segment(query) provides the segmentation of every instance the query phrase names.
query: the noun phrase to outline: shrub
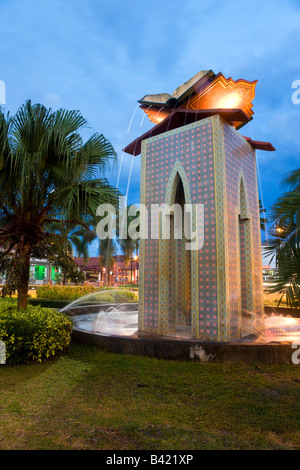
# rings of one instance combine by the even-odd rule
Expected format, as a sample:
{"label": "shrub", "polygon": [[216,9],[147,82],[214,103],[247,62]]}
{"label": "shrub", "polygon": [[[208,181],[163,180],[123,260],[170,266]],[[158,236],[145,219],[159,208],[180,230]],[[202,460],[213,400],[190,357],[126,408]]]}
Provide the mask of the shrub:
{"label": "shrub", "polygon": [[65,285],[67,286],[51,285],[45,285],[37,288],[36,293],[37,298],[49,299],[62,300],[68,300],[72,301],[84,296],[90,293],[95,292],[99,290],[99,288],[92,286],[87,285],[79,286],[71,286]]}
{"label": "shrub", "polygon": [[99,294],[98,293],[95,297],[96,300],[102,303],[114,303],[114,297],[111,295],[107,293]]}
{"label": "shrub", "polygon": [[38,305],[42,307],[50,308],[55,309],[61,309],[68,305],[70,302],[69,300],[65,300],[47,299],[35,299],[31,298],[33,299],[29,299],[28,303],[31,305]]}
{"label": "shrub", "polygon": [[108,292],[99,293],[95,295],[95,300],[100,302],[103,303],[120,303],[137,302],[138,298],[138,297],[137,293],[128,291],[122,291],[118,289],[115,289]]}
{"label": "shrub", "polygon": [[30,304],[26,310],[20,310],[15,306],[8,303],[1,303],[0,310],[0,340],[5,343],[6,355],[6,362],[10,364],[22,363],[32,360],[41,362],[45,359],[64,353],[70,343],[72,328],[72,322],[68,316],[55,310],[48,309],[37,306],[31,306]]}
{"label": "shrub", "polygon": [[[133,302],[137,301],[138,292],[138,288],[131,288],[127,286],[114,287],[110,286],[97,287],[88,285],[76,286],[71,286],[67,285],[63,286],[55,285],[45,285],[37,288],[36,293],[37,300],[35,299],[30,299],[30,303],[40,303],[39,300],[47,299],[53,301],[55,300],[59,302],[64,301],[68,301],[70,302],[85,296],[91,293],[96,293],[96,300],[100,300],[106,303],[115,302],[124,302],[129,301]],[[100,292],[103,291],[103,294]]]}
{"label": "shrub", "polygon": [[115,291],[114,294],[115,302],[121,303],[124,302],[137,302],[138,298],[138,297],[137,293],[128,291]]}

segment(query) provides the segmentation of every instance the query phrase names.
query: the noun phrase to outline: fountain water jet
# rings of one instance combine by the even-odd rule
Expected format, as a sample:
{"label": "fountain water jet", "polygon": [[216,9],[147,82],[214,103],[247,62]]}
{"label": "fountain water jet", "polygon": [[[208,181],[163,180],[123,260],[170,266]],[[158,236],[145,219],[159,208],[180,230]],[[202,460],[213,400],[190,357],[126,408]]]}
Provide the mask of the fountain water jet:
{"label": "fountain water jet", "polygon": [[[92,332],[95,334],[99,334],[113,336],[119,335],[130,336],[136,334],[138,327],[138,312],[137,303],[133,302],[135,293],[126,290],[116,289],[114,290],[101,290],[89,294],[72,302],[60,311],[69,314],[72,318],[75,329]],[[125,300],[128,293],[132,294],[131,301]]]}
{"label": "fountain water jet", "polygon": [[243,323],[243,338],[229,342],[204,341],[186,337],[185,332],[167,336],[147,334],[138,330],[138,304],[133,302],[109,304],[96,299],[98,294],[103,294],[103,290],[95,294],[90,294],[73,302],[62,310],[71,316],[74,326],[72,336],[72,340],[79,343],[93,345],[108,352],[131,354],[167,359],[194,360],[201,362],[221,362],[225,363],[242,362],[251,364],[266,363],[290,363],[293,351],[291,342],[296,341],[300,345],[300,319],[275,315],[265,317],[263,331],[259,326],[255,328]]}
{"label": "fountain water jet", "polygon": [[[136,302],[106,303],[108,295],[112,301],[129,291],[115,290],[117,291],[109,290],[105,291],[101,290],[87,295],[74,301],[60,311],[71,314],[75,329],[89,332],[100,335],[115,336],[137,337],[141,334],[138,330],[138,307]],[[277,314],[259,316],[252,312],[246,311],[240,320],[232,321],[231,325],[240,329],[242,333],[241,343],[264,344],[276,342],[292,342],[300,339],[300,318],[296,318],[289,316],[275,315]],[[187,338],[186,331],[183,329],[168,337],[179,340]],[[236,339],[232,341],[236,344]]]}
{"label": "fountain water jet", "polygon": [[241,329],[243,340],[248,342],[265,344],[275,342],[292,342],[300,339],[300,318],[295,318],[291,316],[286,316],[275,314],[267,315],[265,314],[261,316],[254,313],[255,312],[244,311],[241,319],[232,322],[232,326]]}

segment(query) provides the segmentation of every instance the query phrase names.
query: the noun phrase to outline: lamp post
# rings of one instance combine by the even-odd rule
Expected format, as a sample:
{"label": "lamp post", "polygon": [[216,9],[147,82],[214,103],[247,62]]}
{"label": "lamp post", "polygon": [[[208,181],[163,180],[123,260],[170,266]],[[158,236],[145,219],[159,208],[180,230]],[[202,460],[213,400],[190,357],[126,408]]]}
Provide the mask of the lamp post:
{"label": "lamp post", "polygon": [[[138,261],[138,256],[136,255],[133,257],[132,255],[131,260],[131,284],[133,283],[132,274],[132,261],[135,260],[133,261]],[[135,276],[135,281],[137,278],[137,276]]]}
{"label": "lamp post", "polygon": [[139,281],[139,257],[137,256],[135,257],[137,265],[136,266],[136,282],[138,285]]}

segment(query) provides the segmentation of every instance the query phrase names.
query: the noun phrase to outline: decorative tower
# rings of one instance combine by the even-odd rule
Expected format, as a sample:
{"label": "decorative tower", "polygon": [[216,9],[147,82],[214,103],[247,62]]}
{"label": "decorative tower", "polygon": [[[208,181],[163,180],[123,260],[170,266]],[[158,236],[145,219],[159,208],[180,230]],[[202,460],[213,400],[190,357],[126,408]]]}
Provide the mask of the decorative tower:
{"label": "decorative tower", "polygon": [[[166,335],[179,334],[205,340],[228,341],[240,338],[255,328],[254,320],[263,314],[263,288],[259,206],[255,149],[276,150],[270,143],[254,141],[240,134],[239,129],[253,118],[252,101],[254,97],[256,81],[226,79],[221,73],[215,74],[211,71],[202,71],[171,94],[147,95],[140,102],[141,107],[156,126],[127,146],[124,151],[133,155],[141,155],[141,202],[151,216],[151,231],[149,220],[140,220],[145,230],[148,226],[147,236],[140,240],[139,311],[139,331]],[[190,216],[190,231],[195,235],[197,249],[190,249],[187,233],[183,229],[184,223],[176,222],[172,207],[181,207],[183,216]],[[170,229],[170,238],[162,237],[163,229],[168,224]],[[168,214],[156,210],[166,205],[171,208]]]}

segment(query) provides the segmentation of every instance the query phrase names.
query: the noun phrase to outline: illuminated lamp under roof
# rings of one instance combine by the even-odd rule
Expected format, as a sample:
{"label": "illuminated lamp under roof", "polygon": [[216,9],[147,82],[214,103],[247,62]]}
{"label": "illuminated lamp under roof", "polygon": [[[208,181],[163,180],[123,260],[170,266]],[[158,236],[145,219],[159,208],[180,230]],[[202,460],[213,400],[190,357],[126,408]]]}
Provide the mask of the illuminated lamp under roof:
{"label": "illuminated lamp under roof", "polygon": [[[176,89],[171,95],[167,93],[153,94],[146,95],[139,101],[140,107],[147,115],[150,121],[157,125],[136,139],[124,148],[124,152],[134,155],[139,155],[141,151],[141,142],[146,139],[219,113],[221,117],[238,130],[251,120],[253,115],[252,102],[255,96],[255,88],[257,81],[249,81],[241,79],[235,81],[231,78],[226,79],[222,73],[215,74],[212,70],[200,72]],[[271,143],[267,142],[254,141],[248,137],[245,137],[249,144],[255,149],[270,151],[276,150]]]}
{"label": "illuminated lamp under roof", "polygon": [[[235,81],[231,78],[226,79],[222,73],[216,74],[211,70],[207,71],[201,71],[184,84],[179,86],[171,95],[167,93],[148,95],[139,100],[140,106],[147,115],[151,122],[158,124],[168,117],[168,115],[174,112],[174,109],[181,108],[193,110],[226,109],[239,109],[243,111],[250,120],[253,114],[252,107],[252,101],[255,96],[255,88],[257,80],[251,82],[243,79]],[[246,123],[243,121],[238,121],[232,124],[237,129]]]}

